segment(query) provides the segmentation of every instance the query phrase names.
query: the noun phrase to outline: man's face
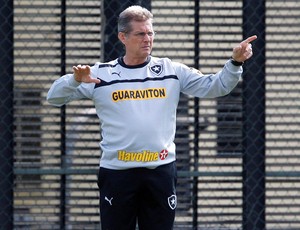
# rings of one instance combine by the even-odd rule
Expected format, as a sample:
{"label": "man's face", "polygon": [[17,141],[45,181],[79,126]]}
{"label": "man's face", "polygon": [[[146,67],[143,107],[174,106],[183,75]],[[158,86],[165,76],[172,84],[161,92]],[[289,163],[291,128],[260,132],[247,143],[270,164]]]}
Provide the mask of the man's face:
{"label": "man's face", "polygon": [[127,33],[123,33],[123,34],[120,39],[123,43],[125,46],[126,51],[126,55],[130,56],[130,57],[139,59],[140,58],[145,58],[149,55],[151,54],[154,37],[154,32],[152,26],[152,24],[150,20],[149,20],[141,22],[137,21],[133,21],[131,22],[131,26],[132,30],[131,31]]}

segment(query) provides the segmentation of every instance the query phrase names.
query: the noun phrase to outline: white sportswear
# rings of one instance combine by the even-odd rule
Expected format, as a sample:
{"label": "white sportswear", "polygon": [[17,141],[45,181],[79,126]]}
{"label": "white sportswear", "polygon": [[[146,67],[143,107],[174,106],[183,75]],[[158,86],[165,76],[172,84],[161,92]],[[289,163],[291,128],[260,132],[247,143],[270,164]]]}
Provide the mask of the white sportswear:
{"label": "white sportswear", "polygon": [[125,169],[137,167],[143,167],[152,168],[175,161],[176,157],[174,140],[176,127],[176,111],[179,100],[180,92],[200,98],[212,98],[227,95],[237,85],[242,73],[242,67],[234,65],[228,60],[221,71],[215,74],[203,75],[197,70],[180,63],[174,62],[167,58],[160,58],[149,56],[146,62],[140,65],[128,66],[119,58],[107,63],[97,63],[91,67],[91,77],[101,79],[100,84],[75,82],[73,74],[67,74],[55,81],[48,92],[47,99],[50,104],[57,106],[61,106],[71,101],[86,98],[93,100],[97,114],[100,120],[102,140],[100,146],[102,153],[100,161],[101,167],[112,169]]}

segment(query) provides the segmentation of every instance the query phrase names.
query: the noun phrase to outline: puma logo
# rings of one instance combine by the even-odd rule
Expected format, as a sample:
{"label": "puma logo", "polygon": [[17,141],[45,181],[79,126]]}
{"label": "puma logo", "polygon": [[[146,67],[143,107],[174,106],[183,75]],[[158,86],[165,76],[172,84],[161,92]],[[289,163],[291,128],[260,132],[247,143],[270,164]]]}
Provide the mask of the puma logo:
{"label": "puma logo", "polygon": [[113,197],[110,199],[108,199],[105,195],[105,200],[109,202],[107,203],[111,204],[109,205],[112,206],[112,201]]}
{"label": "puma logo", "polygon": [[114,74],[119,76],[120,77],[121,77],[120,73],[121,75],[121,70],[119,73],[115,72],[112,72],[112,76]]}

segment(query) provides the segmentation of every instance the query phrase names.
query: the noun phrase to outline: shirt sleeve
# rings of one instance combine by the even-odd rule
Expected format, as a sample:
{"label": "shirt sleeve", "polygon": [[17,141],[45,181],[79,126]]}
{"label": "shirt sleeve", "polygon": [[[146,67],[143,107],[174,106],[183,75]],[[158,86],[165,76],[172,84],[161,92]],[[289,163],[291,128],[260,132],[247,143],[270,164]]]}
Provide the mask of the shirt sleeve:
{"label": "shirt sleeve", "polygon": [[229,94],[235,87],[238,83],[241,77],[243,70],[241,66],[235,66],[228,60],[220,71],[214,74],[202,74],[200,71],[193,68],[190,68],[183,64],[175,62],[173,64],[177,76],[180,82],[181,92],[190,95],[202,98],[211,98],[223,96]]}
{"label": "shirt sleeve", "polygon": [[[93,83],[83,83],[77,82],[74,78],[73,74],[66,74],[55,81],[51,86],[48,92],[47,96],[47,100],[51,105],[58,106],[58,107],[68,103],[75,100],[78,100],[86,98],[92,98],[92,95],[95,84]],[[95,71],[97,71],[95,66],[94,65],[91,69],[91,76],[95,75]]]}

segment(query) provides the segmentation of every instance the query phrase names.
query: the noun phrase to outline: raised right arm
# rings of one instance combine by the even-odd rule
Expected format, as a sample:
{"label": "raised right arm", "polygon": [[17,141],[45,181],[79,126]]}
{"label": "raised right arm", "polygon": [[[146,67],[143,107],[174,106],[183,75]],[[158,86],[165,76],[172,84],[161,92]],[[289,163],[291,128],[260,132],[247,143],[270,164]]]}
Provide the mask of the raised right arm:
{"label": "raised right arm", "polygon": [[63,76],[55,81],[54,82],[50,88],[47,95],[47,101],[52,105],[57,106],[61,106],[73,100],[80,99],[84,98],[84,95],[80,95],[80,90],[79,92],[78,88],[81,84],[82,83],[76,81],[74,78],[73,74],[68,74]]}
{"label": "raised right arm", "polygon": [[90,66],[86,65],[80,66],[82,65],[73,66],[73,74],[68,74],[63,76],[55,81],[52,85],[48,92],[47,97],[47,101],[51,104],[55,106],[61,106],[71,101],[86,98],[91,98],[91,93],[93,89],[95,84],[100,83],[100,80],[96,78],[92,78],[91,75],[92,71]]}

